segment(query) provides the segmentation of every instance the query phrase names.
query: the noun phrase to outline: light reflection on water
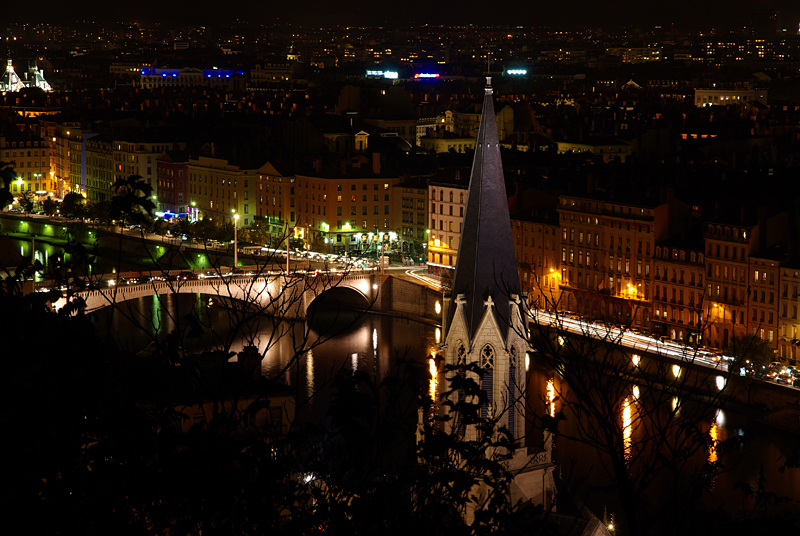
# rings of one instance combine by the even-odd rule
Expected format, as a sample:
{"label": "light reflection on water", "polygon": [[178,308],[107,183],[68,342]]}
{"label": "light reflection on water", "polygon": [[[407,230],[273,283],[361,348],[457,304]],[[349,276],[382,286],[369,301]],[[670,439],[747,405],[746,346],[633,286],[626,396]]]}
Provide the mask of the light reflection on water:
{"label": "light reflection on water", "polygon": [[[141,350],[151,342],[153,334],[160,339],[177,328],[187,332],[186,314],[193,312],[205,330],[200,338],[184,337],[184,347],[192,351],[226,349],[238,354],[245,346],[254,345],[264,357],[262,361],[262,374],[270,378],[281,378],[289,385],[296,387],[298,395],[310,398],[328,383],[335,374],[341,370],[352,372],[359,370],[369,373],[376,382],[394,370],[396,358],[406,358],[422,364],[429,354],[428,349],[435,344],[436,327],[391,317],[368,314],[351,322],[345,319],[343,329],[337,333],[319,333],[305,323],[278,322],[268,317],[261,317],[245,335],[230,337],[229,312],[222,300],[207,295],[189,294],[174,295],[169,294],[131,300],[117,313],[108,308],[93,314],[101,333],[107,333],[123,346]],[[134,327],[120,312],[135,318],[140,327]]]}
{"label": "light reflection on water", "polygon": [[[694,456],[687,462],[685,471],[702,471],[705,464],[717,464],[721,469],[707,484],[711,493],[703,498],[704,507],[728,509],[730,505],[742,503],[743,495],[736,486],[743,481],[756,490],[762,469],[769,490],[782,497],[800,497],[800,469],[780,470],[788,456],[797,451],[798,436],[751,422],[737,413],[712,409],[706,418],[696,423],[702,442]],[[572,475],[568,485],[581,481],[587,490],[586,505],[595,512],[621,508],[615,499],[606,492],[610,480],[598,467],[609,467],[609,458],[601,454],[590,445],[574,438],[588,437],[591,444],[591,432],[596,425],[590,422],[585,412],[578,418],[569,408],[569,404],[575,404],[575,394],[564,381],[555,386],[566,419],[559,423],[559,434],[555,439],[554,460],[558,465],[562,475]],[[627,465],[634,474],[639,468],[638,463],[647,463],[652,451],[647,451],[647,437],[657,437],[659,423],[666,423],[674,419],[672,434],[681,429],[683,420],[694,415],[697,409],[689,398],[668,396],[660,400],[664,402],[656,408],[651,408],[652,399],[648,389],[640,385],[631,385],[614,406],[619,425],[619,439]],[[723,446],[725,440],[738,435],[746,435],[747,439],[743,444]],[[541,383],[548,390],[544,400],[549,402],[552,382],[547,379]],[[550,412],[552,407],[548,404],[545,411]],[[538,399],[532,395],[531,401]]]}
{"label": "light reflection on water", "polygon": [[314,391],[314,359],[313,350],[309,350],[306,354],[305,364],[306,372],[306,391],[308,398],[312,398]]}
{"label": "light reflection on water", "polygon": [[438,385],[438,374],[435,360],[432,356],[428,361],[431,378],[429,382],[429,396],[432,402],[436,402],[437,391]]}
{"label": "light reflection on water", "polygon": [[623,431],[623,440],[625,459],[629,463],[631,459],[632,436],[631,432],[632,428],[632,414],[631,403],[628,396],[623,401],[622,411]]}

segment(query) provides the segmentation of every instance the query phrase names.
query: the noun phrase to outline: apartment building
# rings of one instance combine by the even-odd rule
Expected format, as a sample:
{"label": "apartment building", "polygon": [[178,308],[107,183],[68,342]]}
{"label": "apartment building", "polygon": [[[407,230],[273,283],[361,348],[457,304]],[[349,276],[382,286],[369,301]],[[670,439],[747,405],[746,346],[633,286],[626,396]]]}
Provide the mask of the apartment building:
{"label": "apartment building", "polygon": [[512,218],[512,229],[521,285],[521,289],[528,294],[529,306],[544,309],[553,309],[559,297],[560,289],[560,265],[558,256],[561,249],[561,229],[556,211],[535,209],[524,215],[518,215]]}
{"label": "apartment building", "polygon": [[779,324],[778,343],[778,353],[782,359],[797,359],[799,353],[798,348],[800,344],[798,314],[798,289],[800,289],[800,267],[795,263],[788,263],[780,268],[780,283],[781,287],[780,296],[780,313],[778,319]]}
{"label": "apartment building", "polygon": [[780,246],[774,246],[761,251],[748,257],[749,291],[749,300],[747,300],[747,331],[757,336],[771,345],[774,350],[778,351],[779,316],[781,303],[780,294],[780,273],[781,267],[786,261],[785,249]]}
{"label": "apartment building", "polygon": [[[267,163],[262,168],[257,176],[256,209],[256,215],[262,218],[268,229],[269,239],[272,246],[279,246],[287,232],[287,222],[290,228],[296,227],[297,217],[293,200],[294,194],[295,178],[291,171],[273,163]],[[314,203],[317,199],[317,191],[314,195]]]}
{"label": "apartment building", "polygon": [[31,192],[39,197],[55,194],[55,182],[50,172],[50,146],[45,140],[29,131],[23,132],[13,131],[0,137],[0,156],[4,162],[9,162],[13,163],[16,179],[10,189],[12,194],[18,194],[24,192]]}
{"label": "apartment building", "polygon": [[236,213],[240,216],[239,225],[248,227],[252,222],[252,218],[256,213],[259,177],[266,169],[264,164],[246,163],[239,165],[231,163],[228,159],[206,156],[199,156],[195,158],[190,157],[188,161],[188,203],[192,208],[191,217],[196,220],[207,218],[220,222],[232,222]]}
{"label": "apartment building", "polygon": [[110,201],[115,194],[113,190],[114,178],[114,140],[108,135],[97,135],[86,140],[86,192],[87,200],[91,202],[99,202]]}
{"label": "apartment building", "polygon": [[426,181],[419,177],[409,178],[394,186],[393,205],[393,222],[392,226],[397,232],[400,243],[399,247],[402,252],[410,254],[427,246],[428,196],[428,187]]}
{"label": "apartment building", "polygon": [[[695,344],[702,342],[704,310],[703,306],[705,262],[702,240],[692,242],[678,239],[671,239],[656,244],[653,260],[654,267],[653,280],[653,304],[651,329],[654,334],[666,336],[680,342]],[[718,314],[722,311],[712,307],[712,314]]]}
{"label": "apartment building", "polygon": [[430,213],[430,224],[428,240],[428,257],[427,261],[428,273],[439,276],[447,280],[451,280],[454,274],[463,223],[463,218],[466,205],[467,190],[469,182],[469,173],[468,169],[456,170],[452,177],[436,176],[428,180],[428,194]]}
{"label": "apartment building", "polygon": [[566,292],[563,307],[568,310],[649,330],[650,293],[652,254],[656,236],[655,231],[656,206],[634,204],[613,200],[600,200],[570,196],[560,196],[558,209],[561,226],[561,283]]}
{"label": "apartment building", "polygon": [[704,295],[704,306],[706,318],[706,344],[718,348],[725,348],[732,337],[744,335],[747,330],[748,318],[749,257],[753,235],[753,225],[741,222],[737,223],[716,222],[707,224],[704,233],[706,273],[706,285]]}
{"label": "apartment building", "polygon": [[161,210],[159,203],[157,175],[157,160],[166,150],[185,150],[185,142],[177,142],[161,136],[146,136],[130,137],[114,140],[113,146],[114,182],[120,179],[126,179],[130,176],[135,175],[141,176],[143,181],[152,187],[153,200],[157,205],[156,210]]}
{"label": "apartment building", "polygon": [[72,192],[80,194],[83,190],[83,134],[91,132],[83,128],[80,122],[67,121],[56,125],[56,164],[55,168],[56,178],[63,186],[63,195]]}
{"label": "apartment building", "polygon": [[[388,248],[398,239],[397,231],[393,226],[392,208],[396,185],[404,180],[396,172],[381,165],[380,153],[374,153],[370,165],[360,160],[350,163],[342,161],[339,167],[323,168],[320,161],[316,163],[314,171],[296,175],[295,185],[290,187],[290,205],[288,209],[291,224],[299,229],[296,234],[308,233],[312,243],[325,245],[332,252],[358,252],[362,254]],[[296,211],[297,219],[293,219]]]}
{"label": "apartment building", "polygon": [[189,159],[188,154],[182,151],[171,151],[167,150],[156,159],[157,191],[158,201],[161,211],[181,215],[188,215],[188,172]]}

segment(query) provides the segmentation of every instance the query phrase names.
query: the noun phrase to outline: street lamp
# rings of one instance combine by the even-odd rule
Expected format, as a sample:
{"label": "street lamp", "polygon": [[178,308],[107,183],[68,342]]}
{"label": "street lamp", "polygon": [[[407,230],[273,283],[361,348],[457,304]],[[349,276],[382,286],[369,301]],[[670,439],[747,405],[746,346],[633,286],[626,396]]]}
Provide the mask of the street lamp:
{"label": "street lamp", "polygon": [[237,226],[239,218],[239,214],[235,213],[233,216],[234,222],[234,269],[238,268],[238,251],[237,230]]}
{"label": "street lamp", "polygon": [[349,246],[348,244],[349,240],[349,236],[346,231],[350,231],[351,227],[349,222],[348,222],[343,225],[343,230],[345,230],[345,263],[347,263],[348,259],[348,250]]}
{"label": "street lamp", "polygon": [[325,241],[326,246],[325,251],[326,253],[330,253],[330,245],[329,247],[330,239],[329,226],[326,222],[322,222],[321,224],[321,228],[325,235],[326,236]]}
{"label": "street lamp", "polygon": [[311,246],[310,242],[311,232],[311,225],[307,223],[306,228],[307,232],[305,237],[306,253],[308,265],[309,272],[311,268],[310,245]]}

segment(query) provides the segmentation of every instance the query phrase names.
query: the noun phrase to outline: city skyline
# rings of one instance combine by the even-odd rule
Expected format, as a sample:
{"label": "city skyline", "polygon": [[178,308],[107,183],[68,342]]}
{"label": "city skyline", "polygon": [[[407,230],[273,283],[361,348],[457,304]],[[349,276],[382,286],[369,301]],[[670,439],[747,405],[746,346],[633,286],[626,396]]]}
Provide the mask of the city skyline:
{"label": "city skyline", "polygon": [[5,24],[37,21],[69,23],[82,20],[182,24],[203,24],[226,23],[238,20],[270,25],[284,23],[326,26],[349,25],[415,24],[482,25],[561,26],[565,27],[590,25],[594,27],[643,26],[673,26],[677,29],[692,29],[714,27],[732,29],[746,26],[755,11],[778,11],[780,27],[796,31],[800,22],[800,4],[791,0],[765,0],[758,2],[739,0],[697,3],[684,0],[647,6],[646,11],[634,0],[619,0],[611,5],[579,0],[566,4],[559,3],[544,5],[515,1],[507,3],[507,9],[486,11],[478,1],[468,3],[445,1],[432,5],[415,0],[405,3],[402,10],[390,11],[363,8],[361,4],[350,0],[333,4],[316,0],[295,5],[261,5],[245,0],[236,0],[227,3],[221,12],[218,4],[205,0],[190,3],[183,0],[167,4],[146,0],[131,6],[64,5],[50,0],[45,0],[34,14],[23,4],[10,5],[5,11]]}

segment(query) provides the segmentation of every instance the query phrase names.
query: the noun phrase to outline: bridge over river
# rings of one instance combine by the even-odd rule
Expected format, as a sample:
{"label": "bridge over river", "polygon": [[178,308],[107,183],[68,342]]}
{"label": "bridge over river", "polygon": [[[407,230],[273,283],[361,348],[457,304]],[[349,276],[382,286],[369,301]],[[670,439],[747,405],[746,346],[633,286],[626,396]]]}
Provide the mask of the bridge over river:
{"label": "bridge over river", "polygon": [[[441,293],[417,284],[379,272],[354,270],[350,272],[323,272],[273,273],[237,274],[216,272],[212,274],[193,274],[186,279],[178,277],[158,277],[142,282],[123,282],[108,285],[108,281],[118,281],[98,276],[97,281],[107,287],[73,292],[69,295],[84,299],[87,313],[142,297],[166,294],[182,293],[203,294],[244,302],[257,311],[290,319],[305,318],[314,302],[325,296],[334,298],[330,301],[356,309],[439,322],[441,306]],[[62,298],[53,305],[58,310],[66,304],[68,298]]]}

